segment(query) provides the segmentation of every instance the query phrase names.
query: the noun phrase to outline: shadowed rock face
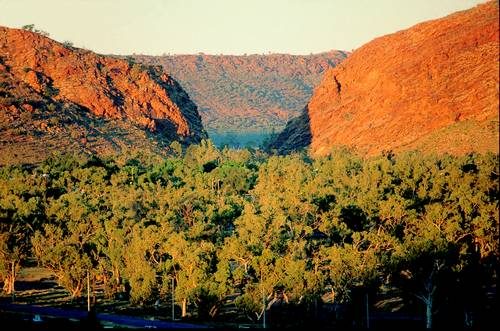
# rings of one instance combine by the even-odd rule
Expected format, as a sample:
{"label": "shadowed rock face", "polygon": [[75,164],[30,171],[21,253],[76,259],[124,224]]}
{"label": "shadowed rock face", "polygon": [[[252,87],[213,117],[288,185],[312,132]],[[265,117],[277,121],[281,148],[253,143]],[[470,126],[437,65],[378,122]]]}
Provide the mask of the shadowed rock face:
{"label": "shadowed rock face", "polygon": [[[180,85],[159,67],[151,67],[130,63],[125,60],[96,54],[86,50],[68,47],[39,34],[23,30],[0,27],[0,76],[1,87],[0,111],[4,120],[15,118],[19,112],[30,111],[43,111],[48,104],[52,104],[51,109],[56,112],[71,108],[71,117],[78,116],[77,112],[86,112],[85,118],[99,118],[122,124],[132,125],[143,130],[152,137],[165,143],[176,139],[186,143],[197,142],[206,137],[197,108]],[[79,136],[84,135],[93,133],[83,130]],[[2,129],[3,136],[8,127]],[[41,130],[42,135],[48,133]],[[86,119],[80,119],[87,124]],[[29,127],[30,123],[24,123]]]}
{"label": "shadowed rock face", "polygon": [[[499,10],[497,2],[489,2],[466,11],[458,12],[444,18],[419,24],[409,29],[375,39],[357,50],[338,66],[326,72],[321,83],[316,89],[304,113],[311,135],[310,150],[316,156],[328,154],[334,146],[345,145],[353,147],[365,155],[375,155],[387,150],[399,151],[416,149],[428,152],[461,154],[473,151],[481,152],[490,151],[498,152],[499,62]],[[282,139],[285,143],[276,147],[282,152],[292,149],[295,142]],[[292,124],[295,128],[302,129],[303,125]]]}
{"label": "shadowed rock face", "polygon": [[275,137],[273,137],[267,148],[272,151],[276,151],[280,154],[287,154],[297,150],[306,148],[310,145],[311,141],[310,123],[308,113],[306,108],[301,115],[289,121],[284,130]]}

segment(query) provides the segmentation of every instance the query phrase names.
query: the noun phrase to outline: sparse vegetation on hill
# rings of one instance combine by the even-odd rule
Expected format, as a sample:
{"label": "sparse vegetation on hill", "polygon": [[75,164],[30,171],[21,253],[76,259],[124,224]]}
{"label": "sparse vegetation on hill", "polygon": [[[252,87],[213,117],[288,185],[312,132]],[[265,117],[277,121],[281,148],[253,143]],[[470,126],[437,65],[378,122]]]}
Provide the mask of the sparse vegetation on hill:
{"label": "sparse vegetation on hill", "polygon": [[114,58],[98,55],[89,51],[75,48],[68,43],[61,44],[46,37],[30,25],[21,30],[0,27],[0,164],[36,163],[43,160],[54,151],[64,152],[77,151],[103,156],[127,151],[142,150],[162,154],[174,139],[186,144],[199,141],[206,136],[196,106],[179,84],[159,68],[137,64]]}
{"label": "sparse vegetation on hill", "polygon": [[46,37],[49,37],[50,35],[48,32],[35,28],[35,25],[33,24],[26,24],[28,25],[23,25],[21,28],[24,30],[36,33]]}
{"label": "sparse vegetation on hill", "polygon": [[266,131],[279,130],[283,128],[288,119],[297,116],[312,94],[312,90],[319,82],[323,72],[341,62],[348,55],[344,51],[331,51],[325,53],[303,56],[282,54],[233,56],[227,55],[207,55],[203,54],[193,55],[151,56],[135,55],[134,59],[142,63],[160,65],[176,79],[188,92],[198,106],[206,129],[210,131],[225,132]]}

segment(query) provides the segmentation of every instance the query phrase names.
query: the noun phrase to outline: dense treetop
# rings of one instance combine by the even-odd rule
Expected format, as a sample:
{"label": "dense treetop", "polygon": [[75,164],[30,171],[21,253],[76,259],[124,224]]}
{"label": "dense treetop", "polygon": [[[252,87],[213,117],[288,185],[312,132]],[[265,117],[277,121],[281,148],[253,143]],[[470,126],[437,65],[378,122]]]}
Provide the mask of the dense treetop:
{"label": "dense treetop", "polygon": [[443,305],[453,299],[456,316],[484,309],[486,293],[495,281],[498,262],[498,222],[499,164],[497,155],[427,156],[415,152],[364,159],[346,150],[336,150],[328,157],[312,160],[304,154],[269,156],[250,150],[217,149],[208,140],[183,150],[179,144],[171,145],[171,155],[165,158],[140,154],[104,159],[76,156],[52,156],[36,167],[9,166],[0,168],[0,270],[6,291],[13,289],[16,273],[27,257],[34,256],[40,264],[53,271],[59,283],[74,297],[81,296],[87,271],[102,282],[108,295],[126,291],[133,303],[151,303],[158,299],[167,300],[174,279],[176,299],[184,314],[216,317],[225,300],[230,296],[240,311],[255,320],[262,315],[262,297],[269,305],[279,299],[304,308],[319,302],[350,303],[360,288],[379,297],[388,291],[402,291],[405,302],[410,303],[418,299],[429,324]]}

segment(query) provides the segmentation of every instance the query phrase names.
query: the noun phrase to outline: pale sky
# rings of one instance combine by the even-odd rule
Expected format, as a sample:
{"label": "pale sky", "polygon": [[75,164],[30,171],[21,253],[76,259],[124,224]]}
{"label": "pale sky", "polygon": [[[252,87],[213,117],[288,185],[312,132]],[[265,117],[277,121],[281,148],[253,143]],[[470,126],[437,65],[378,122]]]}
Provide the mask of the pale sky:
{"label": "pale sky", "polygon": [[245,54],[281,53],[304,54],[315,53],[336,49],[350,51],[379,36],[406,28],[423,21],[441,17],[453,12],[473,7],[485,0],[0,0],[0,26],[19,27],[26,24],[35,24],[35,27],[50,33],[51,38],[61,41],[69,40],[79,47],[84,47],[103,54],[128,54],[137,53],[159,55],[164,53],[177,54],[188,54],[202,52],[209,54]]}

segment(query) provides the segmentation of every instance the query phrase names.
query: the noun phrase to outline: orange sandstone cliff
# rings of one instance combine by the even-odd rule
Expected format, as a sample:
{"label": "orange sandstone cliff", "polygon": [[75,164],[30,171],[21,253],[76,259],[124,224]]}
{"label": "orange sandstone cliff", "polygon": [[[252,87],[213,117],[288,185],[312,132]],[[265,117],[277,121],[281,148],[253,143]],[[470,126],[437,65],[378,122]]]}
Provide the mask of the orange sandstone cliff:
{"label": "orange sandstone cliff", "polygon": [[[152,140],[160,148],[175,139],[185,143],[197,142],[206,136],[196,106],[179,84],[159,67],[146,66],[64,45],[34,32],[0,27],[0,114],[2,125],[0,129],[0,150],[3,162],[7,154],[14,158],[15,149],[25,154],[40,152],[45,140],[53,142],[55,146],[66,146],[70,149],[81,148],[98,153],[104,150],[121,150],[123,146],[134,144],[136,138],[146,145]],[[110,138],[106,136],[109,130],[113,131]],[[106,147],[106,140],[111,142]],[[72,143],[65,141],[74,139]]]}
{"label": "orange sandstone cliff", "polygon": [[[302,117],[302,122],[292,121],[282,134],[272,143],[272,147],[283,153],[308,145],[313,156],[327,155],[335,146],[351,146],[363,155],[374,155],[386,151],[420,150],[427,153],[447,153],[458,154],[492,151],[499,153],[499,10],[497,2],[490,2],[465,11],[458,12],[444,18],[422,23],[403,31],[375,39],[357,50],[338,66],[327,71],[308,104]],[[294,128],[304,131],[300,133],[294,132]],[[296,135],[307,139],[295,139]]]}

